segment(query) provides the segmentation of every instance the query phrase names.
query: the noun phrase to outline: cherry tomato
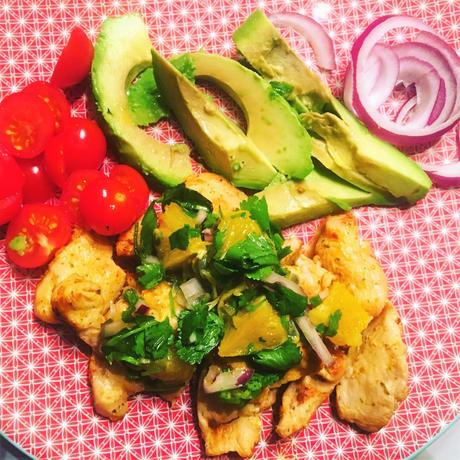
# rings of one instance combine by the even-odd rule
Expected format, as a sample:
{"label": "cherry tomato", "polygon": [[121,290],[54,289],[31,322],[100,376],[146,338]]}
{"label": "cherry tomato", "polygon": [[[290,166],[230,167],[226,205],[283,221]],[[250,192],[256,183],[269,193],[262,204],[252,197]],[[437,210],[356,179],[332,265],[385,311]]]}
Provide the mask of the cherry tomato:
{"label": "cherry tomato", "polygon": [[66,88],[74,85],[80,82],[88,75],[90,70],[94,52],[93,45],[83,30],[79,27],[75,27],[70,36],[68,43],[64,48],[56,64],[50,82],[61,88]]}
{"label": "cherry tomato", "polygon": [[97,169],[101,166],[106,155],[106,140],[104,134],[95,121],[81,118],[72,118],[67,124],[63,131],[64,139],[64,155],[66,171],[69,174],[78,169]]}
{"label": "cherry tomato", "polygon": [[97,169],[101,166],[106,154],[106,140],[101,130],[95,121],[78,118],[71,118],[67,123],[62,131],[49,142],[45,150],[45,167],[48,174],[55,184],[62,188],[66,180],[71,173],[80,169]]}
{"label": "cherry tomato", "polygon": [[102,235],[116,235],[128,229],[135,221],[139,216],[137,209],[137,202],[131,198],[128,188],[121,182],[108,177],[103,177],[94,180],[88,184],[81,194],[80,207],[82,217],[92,230]]}
{"label": "cherry tomato", "polygon": [[5,154],[0,155],[0,226],[10,221],[18,212],[22,203],[22,192],[24,184],[24,174],[14,158]]}
{"label": "cherry tomato", "polygon": [[138,204],[137,211],[139,215],[144,213],[147,208],[149,201],[149,194],[150,196],[149,188],[143,176],[132,167],[125,165],[116,165],[111,172],[110,177],[121,182],[128,188],[130,195]]}
{"label": "cherry tomato", "polygon": [[21,207],[22,201],[22,192],[17,193],[0,199],[0,226],[10,221],[16,216],[19,211]]}
{"label": "cherry tomato", "polygon": [[17,265],[24,268],[35,268],[46,264],[53,256],[56,251],[67,243],[71,236],[71,226],[68,216],[62,208],[55,206],[44,204],[28,204],[23,207],[19,213],[11,222],[8,228],[6,236],[6,246],[7,254],[11,261]]}
{"label": "cherry tomato", "polygon": [[56,189],[54,184],[46,173],[45,170],[42,157],[34,157],[36,158],[19,160],[17,161],[24,175],[25,181],[23,189],[23,203],[32,203],[43,202],[55,196],[56,192]]}
{"label": "cherry tomato", "polygon": [[46,172],[55,185],[62,188],[67,178],[68,174],[67,175],[64,159],[64,141],[65,139],[63,131],[52,138],[47,145],[44,154],[44,167]]}
{"label": "cherry tomato", "polygon": [[80,198],[83,191],[89,183],[98,178],[105,177],[102,172],[94,170],[77,170],[71,174],[64,185],[61,197],[61,202],[65,209],[67,210],[72,223],[80,226],[85,227],[86,225],[81,216],[80,207]]}
{"label": "cherry tomato", "polygon": [[44,150],[45,146],[53,134],[55,125],[53,113],[47,104],[42,99],[35,95],[22,92],[5,97],[0,104],[0,150],[20,158],[31,158],[37,156]]}

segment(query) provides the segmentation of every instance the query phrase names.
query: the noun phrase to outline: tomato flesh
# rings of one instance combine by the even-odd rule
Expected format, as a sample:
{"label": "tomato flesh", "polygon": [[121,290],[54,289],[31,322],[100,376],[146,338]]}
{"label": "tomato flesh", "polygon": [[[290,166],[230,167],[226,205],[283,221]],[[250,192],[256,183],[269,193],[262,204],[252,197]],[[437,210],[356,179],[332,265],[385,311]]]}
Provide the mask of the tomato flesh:
{"label": "tomato flesh", "polygon": [[108,236],[118,234],[128,229],[136,220],[139,216],[137,208],[137,202],[131,198],[128,188],[120,182],[108,177],[103,177],[90,182],[81,194],[80,207],[82,217],[92,230],[99,234]]}
{"label": "tomato flesh", "polygon": [[144,213],[148,206],[150,193],[149,188],[143,176],[132,167],[125,165],[117,165],[111,170],[110,177],[121,182],[123,184],[128,188],[131,198],[137,202],[137,211],[139,215]]}
{"label": "tomato flesh", "polygon": [[0,106],[0,151],[7,153],[20,158],[31,158],[37,156],[44,150],[45,146],[54,133],[55,125],[55,119],[53,113],[46,102],[36,95],[20,92],[8,96],[1,101]]}
{"label": "tomato flesh", "polygon": [[79,27],[75,27],[71,33],[68,43],[64,48],[55,66],[50,82],[61,88],[66,88],[74,85],[80,82],[88,75],[90,70],[94,52],[93,45],[83,30]]}
{"label": "tomato flesh", "polygon": [[86,225],[81,215],[80,204],[81,195],[89,183],[98,178],[105,177],[102,172],[94,170],[77,170],[71,174],[64,185],[61,197],[61,203],[68,212],[70,219],[73,224],[85,227]]}
{"label": "tomato flesh", "polygon": [[17,161],[24,175],[25,179],[23,190],[23,203],[30,203],[43,202],[55,196],[56,192],[56,189],[54,184],[46,173],[44,166],[42,157],[34,157],[36,158],[19,160]]}
{"label": "tomato flesh", "polygon": [[55,206],[43,204],[28,204],[23,207],[17,216],[13,219],[8,227],[6,238],[6,248],[7,254],[10,260],[17,265],[24,268],[36,268],[45,264],[51,260],[57,250],[68,242],[71,236],[71,228],[69,218],[62,208]]}
{"label": "tomato flesh", "polygon": [[30,84],[22,90],[26,94],[36,95],[46,103],[53,114],[54,118],[54,132],[55,134],[59,132],[70,117],[71,111],[71,107],[65,95],[61,89],[45,81],[38,81]]}

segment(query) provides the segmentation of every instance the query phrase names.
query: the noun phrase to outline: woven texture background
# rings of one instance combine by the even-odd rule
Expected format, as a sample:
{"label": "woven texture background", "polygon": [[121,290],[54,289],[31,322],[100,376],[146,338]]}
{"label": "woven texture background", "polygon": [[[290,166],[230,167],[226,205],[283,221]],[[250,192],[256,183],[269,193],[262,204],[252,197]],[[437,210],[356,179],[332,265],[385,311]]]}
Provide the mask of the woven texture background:
{"label": "woven texture background", "polygon": [[[409,354],[410,374],[410,394],[388,426],[375,434],[367,436],[336,420],[327,403],[320,408],[309,427],[286,441],[279,441],[271,432],[271,414],[264,414],[264,433],[253,458],[346,459],[404,459],[421,447],[460,412],[460,190],[433,190],[425,199],[410,209],[361,209],[356,212],[363,237],[370,240],[387,275],[392,289],[391,297],[402,317]],[[0,430],[39,459],[193,459],[203,457],[188,391],[172,409],[158,398],[138,396],[130,404],[130,412],[122,422],[112,424],[94,414],[87,382],[87,356],[70,334],[62,328],[49,327],[34,319],[32,311],[34,287],[41,272],[18,272],[6,262],[3,240],[0,244]],[[60,50],[74,25],[81,25],[94,40],[101,22],[108,16],[140,12],[148,24],[153,44],[166,55],[200,48],[226,55],[234,53],[231,32],[256,7],[264,8],[266,12],[295,11],[314,16],[325,25],[335,42],[338,70],[325,76],[336,93],[340,95],[344,70],[349,60],[350,47],[357,36],[371,21],[382,14],[407,13],[421,18],[434,27],[445,40],[460,51],[460,1],[454,0],[287,1],[98,1],[54,1],[50,0],[20,1],[0,0],[0,97],[18,90],[31,81],[49,77]],[[432,162],[453,159],[456,154],[454,133],[449,133],[435,145],[417,153],[416,157]],[[89,94],[83,83],[71,93],[74,115],[85,113]],[[175,141],[181,136],[177,128],[162,122],[152,130],[155,136],[165,141]],[[287,34],[291,44],[307,61],[314,60],[303,40],[295,34]],[[287,230],[308,239],[317,222]],[[405,39],[407,31],[399,31],[392,39]]]}

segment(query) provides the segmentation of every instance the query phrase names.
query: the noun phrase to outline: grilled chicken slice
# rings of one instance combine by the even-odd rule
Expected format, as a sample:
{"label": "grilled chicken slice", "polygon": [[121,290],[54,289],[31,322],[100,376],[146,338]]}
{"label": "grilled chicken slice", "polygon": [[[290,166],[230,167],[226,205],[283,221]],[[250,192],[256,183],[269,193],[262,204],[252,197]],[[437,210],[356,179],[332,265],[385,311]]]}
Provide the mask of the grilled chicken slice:
{"label": "grilled chicken slice", "polygon": [[399,405],[408,396],[408,369],[406,351],[406,347],[402,339],[402,328],[397,312],[390,303],[386,303],[385,307],[378,317],[373,320],[363,334],[363,342],[361,347],[349,349],[349,365],[344,376],[337,387],[337,407],[339,416],[344,420],[355,424],[363,430],[369,432],[375,432],[387,424]]}
{"label": "grilled chicken slice", "polygon": [[[246,194],[239,190],[221,176],[209,172],[205,172],[198,175],[193,175],[188,177],[185,182],[186,187],[196,191],[212,202],[213,206],[214,212],[228,212],[238,208],[241,201],[247,198]],[[127,257],[134,256],[134,226],[120,235],[116,244],[116,254],[121,257]]]}
{"label": "grilled chicken slice", "polygon": [[368,242],[360,239],[355,218],[350,214],[331,216],[327,218],[318,238],[315,248],[315,253],[319,258],[323,267],[334,274],[339,281],[343,282],[358,299],[369,314],[375,318],[382,310],[388,296],[388,286],[384,272],[376,259]]}
{"label": "grilled chicken slice", "polygon": [[274,404],[276,397],[276,391],[266,387],[258,398],[241,408],[233,407],[218,401],[215,395],[205,394],[202,385],[203,374],[200,380],[197,401],[197,412],[198,420],[205,447],[206,455],[211,456],[220,455],[235,452],[242,457],[247,457],[251,455],[260,438],[262,430],[261,412]]}
{"label": "grilled chicken slice", "polygon": [[316,373],[312,375],[306,375],[301,379],[288,385],[282,396],[279,418],[276,428],[276,432],[282,439],[290,436],[308,425],[313,415],[321,404],[326,401],[345,372],[346,355],[338,350],[337,352],[333,353],[334,361],[333,365],[328,368],[322,368]]}
{"label": "grilled chicken slice", "polygon": [[104,360],[93,355],[89,361],[89,379],[92,392],[94,406],[97,413],[114,421],[122,419],[128,410],[128,398],[137,393],[141,392],[145,389],[142,384],[127,379],[122,372],[118,372],[114,366],[108,367]]}
{"label": "grilled chicken slice", "polygon": [[104,316],[110,305],[119,295],[125,283],[126,275],[124,271],[113,262],[112,255],[112,246],[110,241],[83,231],[75,231],[69,244],[59,251],[37,286],[34,309],[36,317],[48,323],[57,323],[63,321],[69,324],[89,345],[94,346]]}

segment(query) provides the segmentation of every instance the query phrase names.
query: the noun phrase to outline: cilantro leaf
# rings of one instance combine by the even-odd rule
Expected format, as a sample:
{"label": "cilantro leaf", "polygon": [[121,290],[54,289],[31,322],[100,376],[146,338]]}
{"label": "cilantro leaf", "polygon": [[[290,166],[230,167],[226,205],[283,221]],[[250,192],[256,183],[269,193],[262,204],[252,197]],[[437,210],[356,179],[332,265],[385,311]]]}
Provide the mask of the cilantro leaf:
{"label": "cilantro leaf", "polygon": [[201,194],[191,189],[186,188],[184,184],[181,184],[175,187],[169,188],[165,191],[161,200],[163,207],[172,202],[174,202],[180,205],[184,211],[193,216],[200,210],[204,210],[211,213],[213,208],[211,202]]}
{"label": "cilantro leaf", "polygon": [[322,299],[320,295],[316,295],[310,298],[309,299],[309,305],[313,308],[317,307],[318,306],[322,303]]}
{"label": "cilantro leaf", "polygon": [[138,256],[141,261],[146,257],[153,254],[154,250],[154,245],[155,239],[154,232],[157,227],[157,219],[153,204],[151,204],[145,213],[141,222],[141,228],[139,242],[137,237],[138,227],[136,223],[135,231],[134,246],[136,255]]}
{"label": "cilantro leaf", "polygon": [[300,349],[292,341],[288,340],[286,342],[272,350],[263,350],[251,356],[251,359],[254,364],[267,368],[274,371],[286,371],[299,363],[302,356]]}
{"label": "cilantro leaf", "polygon": [[245,309],[249,311],[254,307],[254,302],[260,295],[259,289],[256,287],[251,287],[246,289],[239,295],[233,295],[227,299],[226,303],[232,308],[234,313],[238,312],[241,310]]}
{"label": "cilantro leaf", "polygon": [[202,225],[202,226],[204,229],[211,228],[215,226],[219,218],[219,216],[218,215],[214,213],[209,213],[211,214],[208,214]]}
{"label": "cilantro leaf", "polygon": [[180,72],[188,79],[193,82],[195,81],[195,72],[196,68],[191,58],[189,52],[181,55],[174,57],[170,59],[170,63]]}
{"label": "cilantro leaf", "polygon": [[289,96],[292,92],[294,88],[291,84],[284,82],[275,81],[271,81],[270,84],[274,92],[280,96],[284,97],[285,98]]}
{"label": "cilantro leaf", "polygon": [[321,323],[316,326],[316,330],[322,335],[328,337],[332,337],[336,335],[338,330],[340,320],[342,316],[341,310],[337,310],[330,315],[328,320],[328,324]]}
{"label": "cilantro leaf", "polygon": [[133,322],[135,321],[133,315],[137,304],[139,300],[139,296],[137,292],[133,289],[127,289],[123,295],[124,298],[128,304],[128,308],[122,312],[122,320],[127,323]]}
{"label": "cilantro leaf", "polygon": [[262,267],[269,266],[278,265],[279,263],[274,246],[268,237],[264,235],[258,235],[251,233],[243,240],[238,242],[230,247],[224,257],[223,262],[229,267],[245,271],[251,271],[256,270]]}
{"label": "cilantro leaf", "polygon": [[188,224],[181,228],[172,233],[169,237],[169,240],[171,249],[176,249],[186,250],[188,247],[190,238],[199,237],[200,233],[198,229],[190,227]]}
{"label": "cilantro leaf", "polygon": [[263,267],[256,270],[249,272],[245,273],[247,278],[252,280],[259,281],[263,279],[273,272],[272,267]]}
{"label": "cilantro leaf", "polygon": [[141,126],[145,126],[156,123],[161,119],[167,117],[169,113],[166,107],[163,103],[161,94],[157,87],[153,74],[153,70],[150,66],[140,74],[135,82],[131,84],[127,92],[128,105],[135,124]]}
{"label": "cilantro leaf", "polygon": [[146,289],[151,289],[158,285],[164,278],[165,274],[164,268],[162,264],[158,263],[144,263],[141,265],[137,266],[136,271],[140,276],[138,277],[138,281],[141,286]]}
{"label": "cilantro leaf", "polygon": [[266,289],[266,296],[271,305],[282,315],[290,315],[293,317],[302,316],[307,308],[308,298],[302,295],[301,295],[282,285],[277,283]]}
{"label": "cilantro leaf", "polygon": [[221,391],[216,394],[223,402],[241,407],[242,406],[259,396],[264,388],[276,382],[280,377],[276,374],[263,374],[255,372],[246,384],[239,388]]}
{"label": "cilantro leaf", "polygon": [[218,345],[224,333],[224,325],[223,321],[218,315],[213,312],[208,310],[207,304],[202,302],[197,305],[193,310],[187,310],[180,313],[178,320],[178,332],[175,344],[177,353],[180,359],[192,365],[201,363],[204,357]]}
{"label": "cilantro leaf", "polygon": [[277,232],[272,234],[272,239],[274,243],[277,253],[278,257],[280,260],[291,253],[291,248],[287,246],[283,247],[284,242],[284,238],[283,237],[280,233]]}
{"label": "cilantro leaf", "polygon": [[174,332],[167,318],[160,323],[151,316],[135,316],[136,324],[132,327],[123,329],[113,336],[104,341],[101,349],[108,363],[118,362],[138,366],[151,363],[153,361],[161,359],[167,356],[169,348],[173,341]]}
{"label": "cilantro leaf", "polygon": [[270,222],[267,203],[265,197],[260,198],[255,195],[253,195],[246,200],[240,203],[240,209],[249,211],[251,218],[257,222],[262,231],[269,233],[270,231]]}

